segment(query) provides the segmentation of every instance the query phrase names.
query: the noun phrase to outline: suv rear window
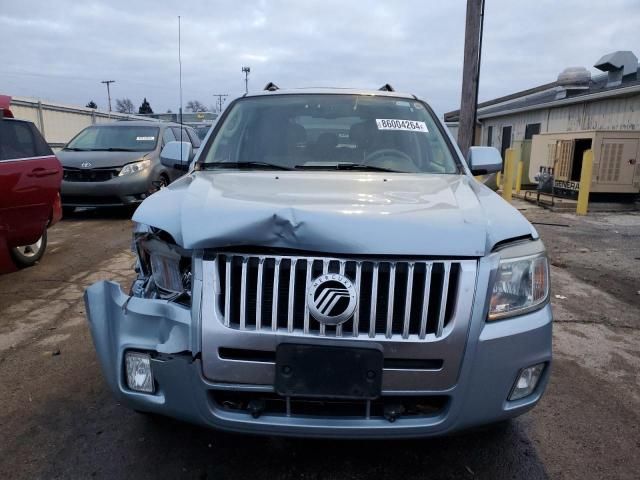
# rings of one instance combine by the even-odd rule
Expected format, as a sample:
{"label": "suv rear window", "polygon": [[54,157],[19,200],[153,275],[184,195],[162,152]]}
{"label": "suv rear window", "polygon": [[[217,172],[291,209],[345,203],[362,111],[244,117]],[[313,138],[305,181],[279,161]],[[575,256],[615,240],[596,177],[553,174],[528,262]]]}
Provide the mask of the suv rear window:
{"label": "suv rear window", "polygon": [[9,160],[34,157],[53,155],[53,153],[33,124],[33,123],[25,121],[4,119],[0,121],[0,160]]}

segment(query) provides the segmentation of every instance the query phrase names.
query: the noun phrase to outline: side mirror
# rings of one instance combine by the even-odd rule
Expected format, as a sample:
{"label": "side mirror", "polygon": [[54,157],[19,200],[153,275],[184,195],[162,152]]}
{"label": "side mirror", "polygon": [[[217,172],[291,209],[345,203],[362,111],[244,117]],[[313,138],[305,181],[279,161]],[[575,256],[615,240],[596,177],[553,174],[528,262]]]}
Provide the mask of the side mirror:
{"label": "side mirror", "polygon": [[166,144],[162,150],[160,156],[160,160],[163,165],[169,168],[185,171],[189,169],[190,162],[193,157],[193,152],[191,143],[187,142],[171,141]]}
{"label": "side mirror", "polygon": [[468,163],[473,175],[484,175],[501,171],[503,162],[500,152],[495,147],[471,146],[468,155]]}

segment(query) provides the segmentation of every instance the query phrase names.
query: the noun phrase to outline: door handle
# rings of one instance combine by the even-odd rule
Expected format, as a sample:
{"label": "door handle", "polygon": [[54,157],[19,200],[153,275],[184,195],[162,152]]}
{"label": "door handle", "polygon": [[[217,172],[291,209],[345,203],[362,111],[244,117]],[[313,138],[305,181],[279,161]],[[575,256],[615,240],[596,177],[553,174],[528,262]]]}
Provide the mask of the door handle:
{"label": "door handle", "polygon": [[47,169],[40,167],[33,169],[29,174],[28,172],[27,176],[32,177],[34,177],[38,178],[57,174],[60,171],[57,169]]}

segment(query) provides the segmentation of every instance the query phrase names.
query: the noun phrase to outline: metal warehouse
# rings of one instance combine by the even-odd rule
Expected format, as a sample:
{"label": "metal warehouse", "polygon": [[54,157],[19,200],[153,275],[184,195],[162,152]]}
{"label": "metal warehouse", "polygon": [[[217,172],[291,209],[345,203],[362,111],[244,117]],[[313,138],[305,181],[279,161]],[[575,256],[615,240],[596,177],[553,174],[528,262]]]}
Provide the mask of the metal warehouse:
{"label": "metal warehouse", "polygon": [[[640,71],[636,55],[632,51],[619,51],[602,56],[593,66],[603,74],[592,75],[585,67],[569,67],[559,74],[556,81],[481,103],[478,108],[475,144],[493,146],[500,149],[504,157],[505,150],[512,147],[520,150],[525,172],[529,172],[532,136],[543,133],[558,133],[592,131],[629,131],[640,130]],[[455,136],[459,117],[459,109],[445,114],[444,119]],[[530,174],[528,180],[534,181]]]}

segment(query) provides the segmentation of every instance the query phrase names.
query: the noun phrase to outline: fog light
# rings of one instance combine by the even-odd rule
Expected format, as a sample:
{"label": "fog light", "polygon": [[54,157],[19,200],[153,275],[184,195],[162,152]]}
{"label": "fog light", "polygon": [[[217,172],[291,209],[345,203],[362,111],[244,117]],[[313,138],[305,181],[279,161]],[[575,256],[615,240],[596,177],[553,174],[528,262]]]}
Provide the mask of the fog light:
{"label": "fog light", "polygon": [[125,362],[127,378],[127,385],[131,390],[149,393],[153,393],[154,389],[154,384],[149,355],[137,352],[127,352],[125,355]]}
{"label": "fog light", "polygon": [[512,391],[509,397],[509,400],[517,400],[525,397],[531,394],[535,389],[543,371],[545,364],[538,364],[521,370],[517,380],[513,387]]}

